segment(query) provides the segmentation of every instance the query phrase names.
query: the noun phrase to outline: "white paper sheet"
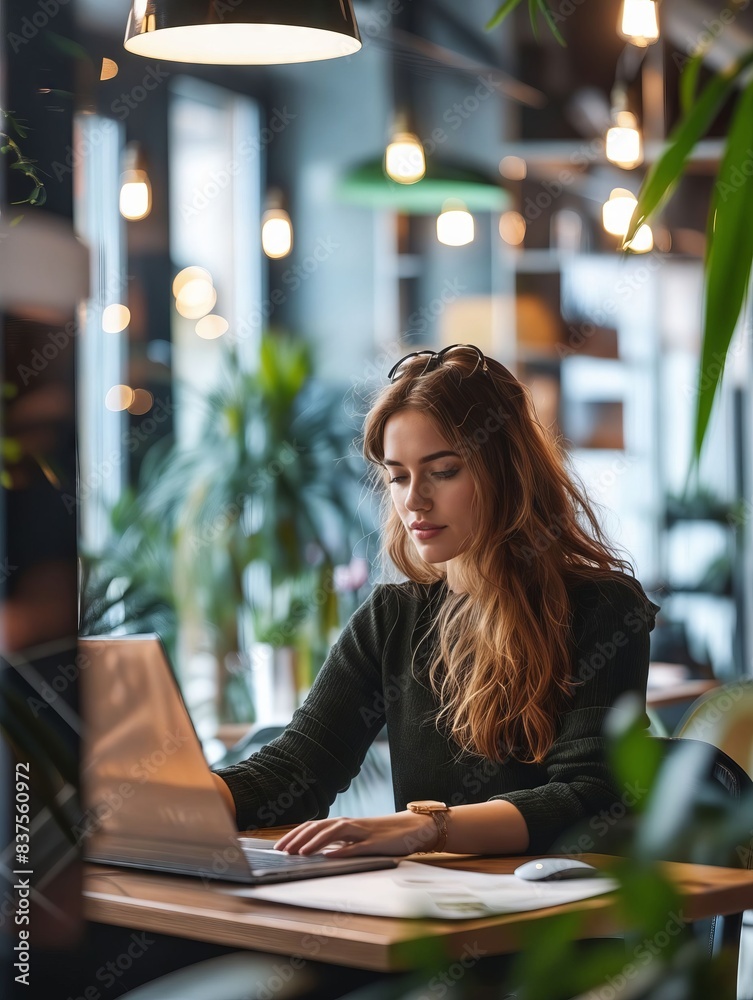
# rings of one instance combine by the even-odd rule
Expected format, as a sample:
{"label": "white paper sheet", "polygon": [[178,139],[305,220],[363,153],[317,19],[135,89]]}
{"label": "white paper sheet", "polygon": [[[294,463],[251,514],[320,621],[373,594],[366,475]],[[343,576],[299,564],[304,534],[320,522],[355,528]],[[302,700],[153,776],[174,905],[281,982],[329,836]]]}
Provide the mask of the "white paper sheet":
{"label": "white paper sheet", "polygon": [[608,878],[593,878],[546,883],[521,880],[514,875],[495,875],[449,869],[408,861],[401,861],[397,868],[346,875],[309,879],[260,887],[236,887],[228,890],[234,895],[320,909],[394,917],[459,919],[533,910],[579,900],[611,891],[617,887],[616,881]]}

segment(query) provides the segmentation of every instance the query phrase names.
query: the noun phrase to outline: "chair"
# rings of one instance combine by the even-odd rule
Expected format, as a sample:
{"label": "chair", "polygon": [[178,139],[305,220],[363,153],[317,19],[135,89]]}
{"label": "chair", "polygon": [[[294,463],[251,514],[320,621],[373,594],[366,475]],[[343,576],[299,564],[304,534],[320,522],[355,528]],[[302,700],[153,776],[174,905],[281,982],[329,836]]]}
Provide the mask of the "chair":
{"label": "chair", "polygon": [[205,1000],[210,996],[215,1000],[247,1000],[250,996],[274,995],[277,1000],[297,1000],[311,995],[315,980],[305,968],[293,967],[284,956],[275,957],[245,952],[237,952],[206,960],[169,973],[121,995],[119,1000]]}
{"label": "chair", "polygon": [[[707,776],[710,790],[719,790],[737,802],[744,796],[753,796],[753,780],[743,768],[725,752],[707,741],[676,737],[665,737],[651,736],[661,745],[664,759],[663,770],[675,754],[682,753],[683,748],[707,746],[711,748],[709,752]],[[723,946],[737,957],[738,975],[738,1000],[753,1000],[748,993],[742,994],[740,990],[746,987],[746,978],[741,971],[746,968],[747,946],[743,944],[742,932],[744,921],[744,912],[735,914],[715,917],[708,921],[702,921],[697,929],[707,937],[709,956],[715,956]],[[753,870],[753,851],[737,853],[737,866]],[[707,860],[706,863],[726,866],[730,864],[730,859]],[[673,856],[666,859],[683,862],[699,859],[683,856]]]}
{"label": "chair", "polygon": [[[753,778],[753,680],[741,680],[726,685],[699,697],[688,709],[673,732],[676,737],[701,739],[712,743],[720,748]],[[753,910],[747,910],[742,917],[743,928],[740,943],[740,984],[749,983],[744,1000],[753,1000]]]}
{"label": "chair", "polygon": [[704,694],[693,702],[676,727],[673,736],[698,739],[713,743],[735,761],[753,778],[753,681],[741,680],[721,687]]}

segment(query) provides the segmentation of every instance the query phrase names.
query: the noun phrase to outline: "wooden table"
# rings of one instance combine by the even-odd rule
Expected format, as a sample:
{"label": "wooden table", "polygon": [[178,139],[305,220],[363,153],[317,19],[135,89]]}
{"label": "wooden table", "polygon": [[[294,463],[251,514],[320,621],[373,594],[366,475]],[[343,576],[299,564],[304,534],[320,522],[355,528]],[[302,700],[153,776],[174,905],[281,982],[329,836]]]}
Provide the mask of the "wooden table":
{"label": "wooden table", "polygon": [[[491,956],[519,950],[521,929],[546,914],[577,909],[587,914],[583,937],[612,937],[621,932],[614,911],[613,895],[608,894],[546,910],[457,921],[388,918],[301,908],[230,895],[228,882],[206,886],[198,879],[90,864],[84,872],[84,907],[86,917],[92,921],[254,950],[307,958],[367,970],[390,972],[410,969],[417,941],[431,939],[442,945],[448,958],[461,956],[464,946],[475,945]],[[753,871],[666,862],[663,867],[684,898],[683,916],[690,921],[718,914],[732,914],[753,907]],[[489,873],[511,873],[525,858],[454,857],[445,855],[430,863]],[[607,859],[600,855],[582,855],[583,860],[602,866]]]}
{"label": "wooden table", "polygon": [[647,708],[660,708],[693,702],[702,695],[720,687],[720,681],[713,679],[693,679],[666,686],[648,687],[646,699]]}

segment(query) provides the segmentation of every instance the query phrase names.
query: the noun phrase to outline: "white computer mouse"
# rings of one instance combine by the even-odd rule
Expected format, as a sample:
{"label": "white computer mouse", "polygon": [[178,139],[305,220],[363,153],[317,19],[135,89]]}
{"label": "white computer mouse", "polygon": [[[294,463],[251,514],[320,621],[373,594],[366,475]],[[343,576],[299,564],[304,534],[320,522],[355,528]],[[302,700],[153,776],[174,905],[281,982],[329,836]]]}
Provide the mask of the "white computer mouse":
{"label": "white computer mouse", "polygon": [[591,865],[576,859],[553,857],[547,857],[526,862],[515,869],[514,874],[521,879],[532,881],[552,881],[582,878],[588,878],[600,875],[600,870]]}

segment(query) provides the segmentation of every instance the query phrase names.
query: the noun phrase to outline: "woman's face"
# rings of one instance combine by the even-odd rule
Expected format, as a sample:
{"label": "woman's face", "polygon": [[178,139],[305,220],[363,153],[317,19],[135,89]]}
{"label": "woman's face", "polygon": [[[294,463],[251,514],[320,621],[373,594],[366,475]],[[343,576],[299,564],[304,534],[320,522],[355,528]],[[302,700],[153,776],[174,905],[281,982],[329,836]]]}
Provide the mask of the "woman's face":
{"label": "woman's face", "polygon": [[466,463],[425,414],[414,409],[403,409],[389,417],[384,428],[384,464],[393,503],[420,556],[429,564],[446,563],[462,553],[469,545],[475,530],[471,506],[475,485]]}

